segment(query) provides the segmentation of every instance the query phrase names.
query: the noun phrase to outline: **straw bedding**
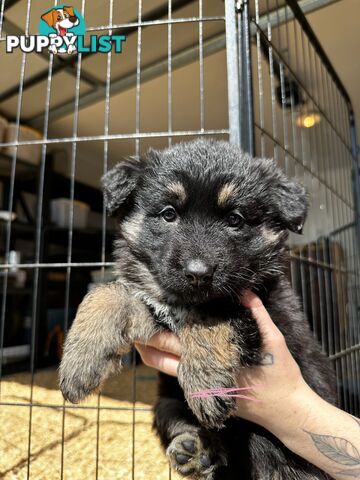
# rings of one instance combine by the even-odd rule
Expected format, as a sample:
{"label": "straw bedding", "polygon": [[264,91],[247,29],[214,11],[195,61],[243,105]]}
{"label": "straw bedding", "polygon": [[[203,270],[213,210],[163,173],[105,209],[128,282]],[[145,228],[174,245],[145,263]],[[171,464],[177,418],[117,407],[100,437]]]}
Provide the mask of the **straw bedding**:
{"label": "straw bedding", "polygon": [[[0,405],[0,478],[7,480],[27,478],[28,461],[29,423],[31,414],[30,478],[38,480],[55,480],[61,478],[61,459],[63,454],[63,478],[70,480],[88,480],[94,478],[105,480],[132,480],[133,453],[134,455],[134,480],[169,480],[168,462],[152,429],[152,414],[150,410],[156,395],[156,376],[152,370],[142,366],[136,368],[136,383],[133,382],[133,372],[131,368],[125,368],[120,376],[109,379],[100,398],[93,396],[80,405],[90,407],[96,407],[99,401],[101,407],[109,407],[99,411],[95,408],[66,408],[63,422],[63,409],[45,407],[44,405],[62,405],[62,397],[57,387],[57,374],[55,369],[43,370],[35,374],[32,402],[35,406],[31,409],[19,404],[29,404],[31,392],[31,378],[29,374],[18,374],[4,377],[1,383],[1,401],[17,405]],[[136,396],[136,412],[133,411],[134,392]],[[62,451],[62,437],[63,425],[65,443]],[[180,479],[176,474],[172,473],[171,480]],[[113,410],[114,406],[125,410]],[[96,427],[99,414],[99,428]],[[98,463],[95,462],[98,450]],[[133,429],[135,434],[133,448]]]}

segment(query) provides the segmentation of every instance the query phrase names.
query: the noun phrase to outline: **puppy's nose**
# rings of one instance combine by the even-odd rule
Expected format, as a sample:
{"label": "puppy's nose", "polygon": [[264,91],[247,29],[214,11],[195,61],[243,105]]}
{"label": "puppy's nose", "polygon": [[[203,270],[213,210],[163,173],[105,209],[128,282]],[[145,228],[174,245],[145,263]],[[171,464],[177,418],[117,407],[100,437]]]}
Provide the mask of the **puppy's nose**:
{"label": "puppy's nose", "polygon": [[212,266],[199,259],[194,259],[196,260],[191,260],[186,263],[184,270],[184,274],[187,279],[191,285],[198,286],[209,285],[211,282],[213,277],[214,269]]}
{"label": "puppy's nose", "polygon": [[73,16],[69,17],[70,22],[72,23],[76,23],[78,19],[77,18],[76,16]]}

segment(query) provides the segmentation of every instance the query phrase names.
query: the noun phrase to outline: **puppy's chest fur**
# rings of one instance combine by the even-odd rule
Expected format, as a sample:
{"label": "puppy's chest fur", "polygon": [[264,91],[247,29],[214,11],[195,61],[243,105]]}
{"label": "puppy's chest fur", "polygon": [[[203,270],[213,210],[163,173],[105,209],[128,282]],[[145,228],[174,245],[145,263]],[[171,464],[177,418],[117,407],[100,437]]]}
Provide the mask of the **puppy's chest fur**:
{"label": "puppy's chest fur", "polygon": [[166,303],[156,300],[146,293],[142,291],[135,291],[134,296],[144,303],[149,309],[153,317],[155,322],[161,325],[166,327],[175,333],[179,333],[180,330],[184,325],[189,314],[189,310],[185,307],[181,306],[170,305]]}
{"label": "puppy's chest fur", "polygon": [[187,325],[192,324],[204,325],[219,322],[228,321],[233,317],[239,315],[239,307],[228,300],[219,300],[211,302],[207,305],[198,306],[182,305],[176,305],[155,299],[151,295],[141,290],[135,289],[131,292],[134,296],[147,306],[156,324],[160,325],[167,328],[177,334]]}
{"label": "puppy's chest fur", "polygon": [[[245,338],[242,339],[242,342],[246,340],[246,334],[250,333],[250,339],[257,331],[256,324],[252,322],[251,334],[250,332],[247,316],[241,308],[229,299],[220,299],[212,301],[207,304],[194,306],[188,305],[176,305],[155,299],[147,293],[141,290],[136,290],[132,292],[134,296],[147,306],[156,324],[166,328],[177,334],[186,327],[193,325],[209,327],[218,324],[228,323],[234,324],[233,319],[237,318],[237,332],[233,331],[235,335],[241,337],[245,334]],[[240,341],[240,337],[236,340]]]}

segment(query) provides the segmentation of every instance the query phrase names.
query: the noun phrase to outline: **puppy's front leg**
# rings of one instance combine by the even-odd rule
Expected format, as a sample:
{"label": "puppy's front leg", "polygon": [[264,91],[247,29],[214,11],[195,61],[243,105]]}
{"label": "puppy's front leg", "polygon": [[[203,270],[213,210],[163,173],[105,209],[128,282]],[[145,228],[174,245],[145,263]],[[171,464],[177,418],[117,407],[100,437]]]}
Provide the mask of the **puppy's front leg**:
{"label": "puppy's front leg", "polygon": [[213,396],[196,398],[192,397],[191,393],[204,390],[218,388],[237,388],[237,377],[241,366],[257,364],[259,360],[261,341],[257,325],[248,312],[241,312],[241,317],[229,319],[207,318],[200,321],[195,316],[193,320],[189,320],[179,333],[180,337],[182,354],[178,372],[179,383],[183,389],[187,402],[201,424],[208,428],[222,428],[225,422],[235,411],[235,397]]}
{"label": "puppy's front leg", "polygon": [[220,469],[227,464],[227,456],[222,439],[219,434],[212,432],[200,426],[197,420],[189,409],[184,400],[182,391],[176,379],[161,373],[159,379],[159,398],[154,408],[154,425],[169,458],[172,467],[181,474],[199,480],[212,480],[216,478],[222,478]]}
{"label": "puppy's front leg", "polygon": [[135,339],[146,341],[156,332],[156,327],[148,310],[140,301],[129,295],[125,287],[118,283],[110,283],[98,287],[87,294],[78,309],[76,317],[67,336],[59,372],[61,390],[65,399],[76,403],[100,386],[110,373],[121,366],[121,356],[129,351]]}
{"label": "puppy's front leg", "polygon": [[208,318],[207,323],[188,323],[181,331],[180,336],[182,356],[178,371],[179,382],[184,391],[185,397],[191,409],[202,425],[208,428],[220,428],[234,409],[235,405],[234,399],[230,397],[212,397],[192,398],[191,393],[210,388],[228,388],[236,386],[236,374],[238,370],[240,358],[240,353],[234,340],[234,333],[229,322],[217,322]]}

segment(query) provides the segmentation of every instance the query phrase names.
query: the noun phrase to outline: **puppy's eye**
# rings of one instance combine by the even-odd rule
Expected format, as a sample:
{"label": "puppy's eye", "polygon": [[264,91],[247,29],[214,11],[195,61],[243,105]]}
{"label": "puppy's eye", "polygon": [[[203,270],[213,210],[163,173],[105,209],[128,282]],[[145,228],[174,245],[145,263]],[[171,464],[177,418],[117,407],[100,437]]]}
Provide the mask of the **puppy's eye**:
{"label": "puppy's eye", "polygon": [[235,212],[230,212],[227,217],[226,220],[229,226],[233,228],[240,227],[245,223],[245,219],[239,213],[234,211]]}
{"label": "puppy's eye", "polygon": [[175,209],[172,207],[171,206],[164,208],[160,213],[160,214],[165,221],[169,222],[173,222],[175,221],[177,217],[177,213]]}

